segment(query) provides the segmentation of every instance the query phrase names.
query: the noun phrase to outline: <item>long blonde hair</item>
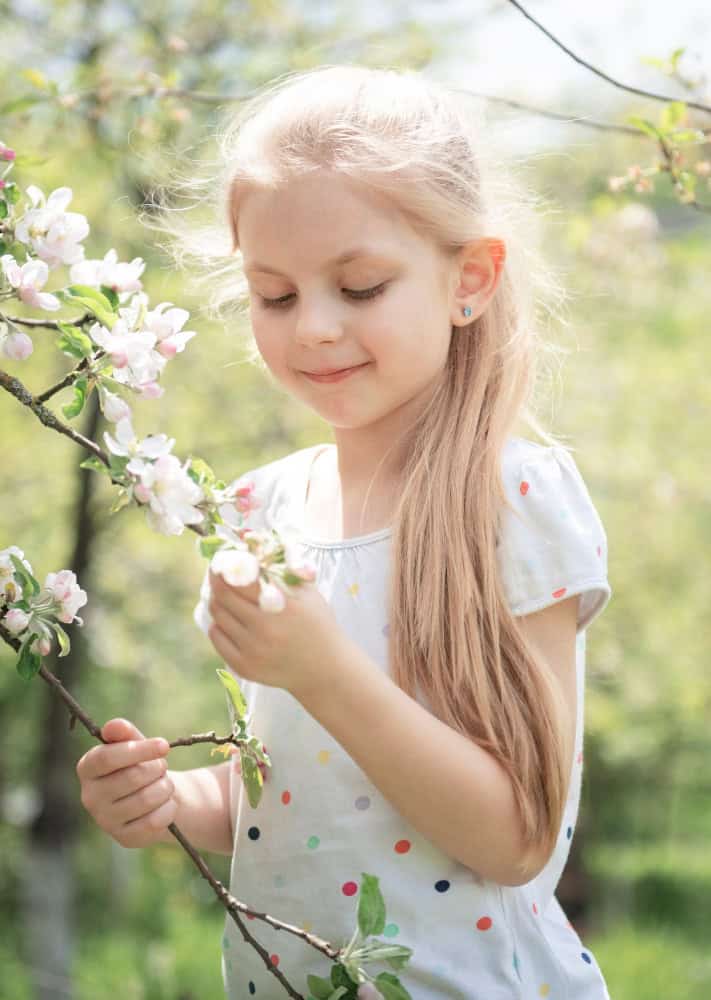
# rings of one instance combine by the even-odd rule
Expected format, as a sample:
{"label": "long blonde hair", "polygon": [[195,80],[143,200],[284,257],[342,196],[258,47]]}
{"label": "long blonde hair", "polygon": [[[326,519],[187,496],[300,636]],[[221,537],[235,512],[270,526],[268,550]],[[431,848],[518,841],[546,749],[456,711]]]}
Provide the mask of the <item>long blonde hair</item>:
{"label": "long blonde hair", "polygon": [[[523,637],[503,592],[496,552],[502,509],[510,506],[502,486],[501,465],[504,444],[521,419],[548,444],[564,445],[542,428],[534,414],[543,351],[556,351],[538,332],[543,311],[560,318],[553,306],[566,298],[553,269],[539,254],[541,202],[514,176],[512,157],[501,157],[479,101],[409,71],[342,65],[327,65],[277,78],[228,116],[219,134],[217,169],[172,175],[168,193],[210,205],[218,222],[197,228],[166,202],[146,223],[170,235],[167,249],[207,295],[207,312],[222,317],[227,305],[245,309],[249,296],[236,234],[240,199],[249,188],[273,187],[314,169],[332,170],[389,197],[411,224],[449,255],[475,239],[494,235],[506,243],[505,267],[487,310],[464,328],[453,328],[447,361],[429,402],[397,445],[406,457],[393,522],[389,657],[393,681],[414,698],[423,693],[435,715],[490,753],[510,775],[522,822],[526,851],[552,853],[562,820],[568,776],[561,686]],[[265,371],[255,347],[248,359]]]}

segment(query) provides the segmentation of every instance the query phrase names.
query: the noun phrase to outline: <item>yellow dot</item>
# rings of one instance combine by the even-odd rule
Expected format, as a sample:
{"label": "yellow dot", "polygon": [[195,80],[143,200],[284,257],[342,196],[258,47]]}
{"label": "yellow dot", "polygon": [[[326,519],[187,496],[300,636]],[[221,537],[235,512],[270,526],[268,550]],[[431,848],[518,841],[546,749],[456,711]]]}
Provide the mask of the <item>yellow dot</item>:
{"label": "yellow dot", "polygon": [[348,589],[352,597],[353,596],[357,596],[359,592],[359,585],[356,581],[350,585]]}
{"label": "yellow dot", "polygon": [[307,933],[311,933],[313,924],[309,921],[302,921],[301,924],[302,929],[306,931]]}
{"label": "yellow dot", "polygon": [[542,997],[548,997],[550,993],[550,985],[544,982],[539,988],[539,995]]}
{"label": "yellow dot", "polygon": [[320,763],[327,764],[330,758],[330,752],[327,750],[322,750],[318,752],[317,757]]}

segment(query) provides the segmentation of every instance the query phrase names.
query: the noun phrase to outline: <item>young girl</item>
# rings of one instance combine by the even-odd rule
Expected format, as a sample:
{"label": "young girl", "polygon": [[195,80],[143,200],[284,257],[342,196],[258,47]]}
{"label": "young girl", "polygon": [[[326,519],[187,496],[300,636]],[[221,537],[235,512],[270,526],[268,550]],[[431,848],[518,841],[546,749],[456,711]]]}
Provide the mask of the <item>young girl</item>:
{"label": "young girl", "polygon": [[[605,531],[572,455],[540,428],[531,411],[540,351],[534,307],[555,285],[535,251],[535,215],[520,187],[493,157],[481,117],[464,97],[410,72],[329,66],[281,78],[241,108],[224,133],[217,198],[229,229],[231,258],[221,269],[212,243],[213,302],[221,304],[235,295],[248,301],[259,366],[330,425],[335,441],[305,448],[245,473],[260,504],[245,521],[254,529],[289,529],[317,568],[316,586],[360,658],[341,662],[316,641],[312,652],[323,682],[307,694],[242,678],[253,730],[263,741],[272,760],[258,808],[251,809],[235,763],[171,774],[150,835],[145,824],[146,802],[134,810],[134,834],[114,822],[108,795],[103,801],[104,828],[134,845],[173,838],[164,828],[173,818],[197,846],[232,851],[231,892],[247,904],[344,946],[352,935],[362,872],[376,874],[388,908],[384,937],[411,947],[415,954],[398,975],[415,1000],[604,1000],[608,995],[602,973],[554,897],[575,828],[582,778],[586,630],[610,599]],[[286,993],[227,916],[222,944],[224,988],[231,1000],[275,1000]],[[292,984],[306,995],[306,973],[328,976],[331,963],[299,939],[256,921],[250,926]],[[224,660],[239,643],[225,589],[206,571],[194,617]],[[547,443],[514,434],[522,419]],[[112,723],[117,742],[141,734]]]}

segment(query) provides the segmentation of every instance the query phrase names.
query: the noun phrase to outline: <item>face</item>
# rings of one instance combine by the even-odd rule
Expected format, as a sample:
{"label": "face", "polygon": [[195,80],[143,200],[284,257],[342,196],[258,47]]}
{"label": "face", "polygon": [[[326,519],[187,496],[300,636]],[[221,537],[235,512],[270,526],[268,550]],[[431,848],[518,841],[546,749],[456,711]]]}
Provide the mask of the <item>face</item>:
{"label": "face", "polygon": [[[415,232],[398,211],[383,199],[333,174],[319,172],[294,181],[280,191],[250,191],[241,201],[237,222],[239,243],[249,287],[251,324],[258,349],[276,380],[334,427],[361,429],[426,398],[446,361],[451,335],[451,264],[434,245]],[[303,372],[342,368],[365,365],[344,380],[314,383]],[[338,262],[337,257],[354,250],[359,252],[351,259]]]}

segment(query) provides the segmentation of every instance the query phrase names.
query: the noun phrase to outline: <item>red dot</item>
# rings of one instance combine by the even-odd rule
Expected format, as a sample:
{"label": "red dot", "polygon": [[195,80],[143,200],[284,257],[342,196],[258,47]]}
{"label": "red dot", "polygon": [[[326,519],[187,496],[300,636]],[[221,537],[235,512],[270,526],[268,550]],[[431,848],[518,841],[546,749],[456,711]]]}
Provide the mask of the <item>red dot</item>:
{"label": "red dot", "polygon": [[275,954],[274,954],[270,956],[270,960],[273,965],[278,966],[279,964],[279,956]]}
{"label": "red dot", "polygon": [[252,914],[246,914],[248,920],[253,920],[257,918]]}
{"label": "red dot", "polygon": [[476,925],[477,929],[481,931],[485,931],[490,929],[492,925],[492,921],[490,917],[483,917],[478,920]]}
{"label": "red dot", "polygon": [[557,598],[562,597],[566,592],[567,590],[568,589],[564,587],[553,591],[552,596],[557,599]]}
{"label": "red dot", "polygon": [[342,889],[343,894],[347,896],[351,896],[355,895],[358,890],[358,886],[357,883],[351,881],[343,884]]}
{"label": "red dot", "polygon": [[519,489],[520,489],[520,493],[525,496],[527,494],[529,487],[529,483],[525,481],[521,481]]}
{"label": "red dot", "polygon": [[281,799],[282,803],[286,805],[290,802],[291,798],[291,793],[287,790],[282,793]]}
{"label": "red dot", "polygon": [[533,913],[537,915],[538,913],[538,908],[536,903],[534,902],[532,906],[533,912]]}
{"label": "red dot", "polygon": [[395,844],[395,851],[402,854],[406,853],[410,850],[411,846],[410,841],[406,839],[402,839]]}

